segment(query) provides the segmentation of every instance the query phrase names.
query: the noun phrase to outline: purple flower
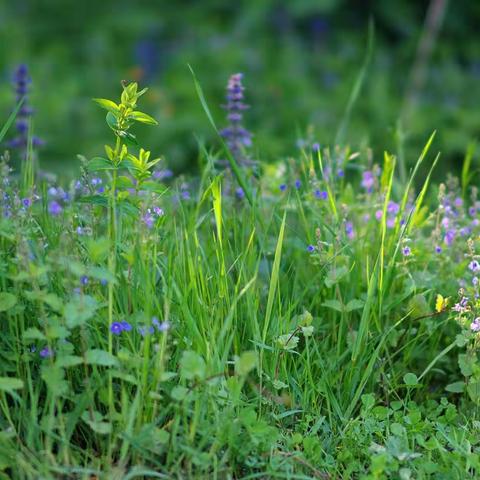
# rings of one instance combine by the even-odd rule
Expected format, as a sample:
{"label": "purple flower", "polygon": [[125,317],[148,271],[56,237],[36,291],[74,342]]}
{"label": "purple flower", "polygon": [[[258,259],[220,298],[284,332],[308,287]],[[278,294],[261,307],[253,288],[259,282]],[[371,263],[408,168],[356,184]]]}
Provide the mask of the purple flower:
{"label": "purple flower", "polygon": [[181,196],[183,200],[190,200],[191,196],[190,197],[190,192],[187,190],[182,190],[181,192]]}
{"label": "purple flower", "polygon": [[281,184],[279,187],[280,191],[284,192],[287,189],[287,185],[285,184]]}
{"label": "purple flower", "polygon": [[62,211],[62,207],[61,206],[57,201],[53,200],[48,205],[48,211],[50,215],[55,216],[59,215]]}
{"label": "purple flower", "polygon": [[470,328],[473,332],[480,332],[480,317],[478,317],[471,323]]}
{"label": "purple flower", "polygon": [[390,214],[395,215],[399,213],[400,207],[396,202],[390,201],[387,206],[387,212]]}
{"label": "purple flower", "polygon": [[442,252],[442,247],[438,245],[435,248],[435,252],[438,254]]}
{"label": "purple flower", "polygon": [[131,331],[132,329],[132,325],[126,321],[124,320],[123,319],[120,323],[121,327],[123,331]]}
{"label": "purple flower", "polygon": [[381,219],[383,215],[383,210],[380,209],[375,212],[375,216],[377,220],[381,220]]}
{"label": "purple flower", "polygon": [[243,117],[243,111],[250,107],[244,103],[244,88],[242,82],[243,76],[240,72],[230,76],[227,86],[226,105],[223,106],[227,113],[228,126],[219,133],[225,140],[233,156],[239,165],[245,166],[252,162],[245,153],[245,148],[252,146],[251,133],[243,127],[242,123]]}
{"label": "purple flower", "polygon": [[463,203],[463,202],[462,198],[458,197],[456,199],[455,197],[454,203],[455,207],[459,208],[462,207]]}
{"label": "purple flower", "polygon": [[[31,79],[26,65],[20,64],[16,70],[13,77],[13,83],[16,95],[16,103],[17,103],[23,100],[23,104],[18,112],[16,120],[16,126],[17,136],[8,142],[9,147],[19,150],[23,159],[25,159],[27,155],[29,136],[28,132],[29,128],[29,119],[33,114],[33,110],[28,103],[28,98],[29,86],[31,83]],[[43,140],[35,136],[31,137],[32,146],[37,147],[44,144]]]}
{"label": "purple flower", "polygon": [[155,220],[155,219],[150,209],[147,209],[146,213],[145,214],[142,218],[143,221],[147,227],[147,228],[151,229],[153,227]]}
{"label": "purple flower", "polygon": [[298,178],[297,181],[296,179],[294,185],[297,190],[301,188],[301,182]]}
{"label": "purple flower", "polygon": [[373,189],[375,182],[375,177],[373,173],[373,172],[368,170],[368,171],[363,172],[361,186],[366,189],[368,193],[371,193]]}
{"label": "purple flower", "polygon": [[468,267],[472,272],[476,273],[480,271],[480,264],[477,260],[473,260],[469,263]]}
{"label": "purple flower", "polygon": [[391,229],[392,228],[395,226],[395,218],[390,218],[392,217],[388,218],[387,217],[387,221],[386,224],[387,228]]}
{"label": "purple flower", "polygon": [[328,197],[328,192],[326,191],[321,191],[317,189],[317,190],[314,191],[314,194],[315,198],[322,200],[326,200]]}
{"label": "purple flower", "polygon": [[238,187],[235,191],[235,193],[236,197],[240,200],[244,198],[245,196],[244,190],[240,187]]}
{"label": "purple flower", "polygon": [[80,280],[81,285],[86,286],[89,282],[88,276],[85,275],[81,277]]}
{"label": "purple flower", "polygon": [[167,179],[173,177],[173,171],[172,171],[168,169],[163,169],[165,170],[158,170],[153,173],[153,177],[158,180],[162,180]]}
{"label": "purple flower", "polygon": [[161,208],[157,206],[156,205],[153,209],[154,213],[159,217],[163,216],[164,214],[164,210]]}
{"label": "purple flower", "polygon": [[98,177],[95,177],[91,179],[91,185],[93,186],[97,186],[102,184],[102,179]]}
{"label": "purple flower", "polygon": [[451,246],[453,243],[455,238],[456,232],[454,229],[450,229],[449,231],[448,229],[444,237],[444,242],[447,246]]}
{"label": "purple flower", "polygon": [[403,257],[404,256],[410,256],[411,254],[411,248],[409,246],[405,246],[402,250]]}
{"label": "purple flower", "polygon": [[315,250],[315,246],[313,245],[308,245],[307,250],[309,253],[313,253]]}
{"label": "purple flower", "polygon": [[29,198],[24,198],[23,200],[22,198],[22,203],[25,208],[29,208],[31,205],[31,199]]}
{"label": "purple flower", "polygon": [[113,322],[110,327],[110,331],[115,335],[119,335],[122,333],[123,329],[123,327],[121,323],[119,322]]}
{"label": "purple flower", "polygon": [[48,358],[53,356],[54,354],[53,350],[52,350],[47,346],[46,345],[39,353],[40,357],[44,358]]}
{"label": "purple flower", "polygon": [[354,227],[352,222],[351,221],[347,221],[345,224],[345,229],[347,236],[349,239],[353,239],[355,235],[354,231]]}
{"label": "purple flower", "polygon": [[317,142],[316,142],[312,144],[312,149],[314,152],[318,152],[320,149],[320,144]]}
{"label": "purple flower", "polygon": [[344,175],[344,170],[339,168],[338,170],[337,168],[337,176],[341,178],[343,178],[345,174]]}

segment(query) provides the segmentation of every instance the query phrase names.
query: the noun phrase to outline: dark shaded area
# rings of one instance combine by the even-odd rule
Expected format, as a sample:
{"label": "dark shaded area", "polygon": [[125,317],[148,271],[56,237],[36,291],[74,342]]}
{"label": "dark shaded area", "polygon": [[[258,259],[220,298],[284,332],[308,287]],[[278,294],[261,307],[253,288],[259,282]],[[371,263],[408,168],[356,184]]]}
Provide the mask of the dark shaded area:
{"label": "dark shaded area", "polygon": [[[365,53],[369,17],[375,20],[376,34],[374,55],[362,93],[352,115],[347,137],[354,149],[369,144],[379,153],[385,148],[396,151],[395,132],[429,1],[395,1],[389,2],[336,0],[281,2],[272,0],[227,2],[216,0],[168,2],[162,1],[108,1],[18,0],[0,4],[0,111],[3,118],[9,113],[14,97],[10,84],[11,73],[20,62],[28,63],[34,79],[31,100],[36,109],[35,131],[48,142],[41,152],[41,160],[51,168],[60,170],[76,168],[76,153],[92,156],[100,151],[109,134],[103,123],[103,115],[89,99],[96,96],[117,98],[121,79],[138,80],[142,86],[150,86],[145,109],[159,120],[160,126],[140,135],[142,142],[156,153],[165,155],[170,166],[177,170],[192,170],[196,161],[196,135],[215,145],[216,140],[198,100],[187,65],[192,64],[220,128],[226,124],[221,108],[227,80],[231,73],[244,72],[246,101],[253,107],[245,114],[245,126],[253,132],[256,156],[265,162],[294,153],[297,138],[304,137],[309,126],[313,128],[312,138],[324,145],[333,142]],[[431,131],[438,129],[436,148],[443,152],[443,167],[456,167],[461,160],[468,144],[478,133],[480,126],[476,107],[480,102],[480,40],[476,34],[480,17],[480,2],[450,2],[439,35],[427,65],[425,78],[406,124],[406,161],[413,162]]]}

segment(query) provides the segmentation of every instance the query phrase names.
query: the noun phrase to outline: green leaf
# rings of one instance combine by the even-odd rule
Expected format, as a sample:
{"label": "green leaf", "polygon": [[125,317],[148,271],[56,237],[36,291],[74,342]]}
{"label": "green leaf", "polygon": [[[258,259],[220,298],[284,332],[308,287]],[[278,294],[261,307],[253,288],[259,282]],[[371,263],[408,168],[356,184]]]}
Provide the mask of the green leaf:
{"label": "green leaf", "polygon": [[115,366],[118,364],[118,360],[112,355],[108,352],[100,349],[91,349],[85,352],[85,359],[86,363],[92,365],[105,366],[109,367],[110,366]]}
{"label": "green leaf", "polygon": [[6,292],[0,292],[0,312],[9,310],[15,306],[17,302],[17,297],[14,295],[10,293]]}
{"label": "green leaf", "polygon": [[51,392],[55,395],[61,395],[65,394],[68,390],[68,386],[64,379],[64,370],[60,367],[56,365],[46,365],[42,367],[41,377],[44,381]]}
{"label": "green leaf", "polygon": [[459,354],[458,359],[458,364],[460,368],[462,374],[466,377],[468,377],[472,375],[474,366],[475,364],[475,356],[467,354]]}
{"label": "green leaf", "polygon": [[235,366],[236,373],[241,376],[245,376],[256,367],[257,363],[257,353],[254,351],[248,351],[242,353],[239,358],[236,359]]}
{"label": "green leaf", "polygon": [[116,131],[117,135],[128,145],[133,146],[138,146],[138,140],[137,142],[136,136],[126,131]]}
{"label": "green leaf", "polygon": [[340,301],[333,299],[331,299],[324,302],[323,302],[322,306],[341,312],[343,312],[344,308],[344,307]]}
{"label": "green leaf", "polygon": [[188,389],[182,386],[175,386],[172,390],[170,394],[173,400],[181,401],[184,400],[188,393]]}
{"label": "green leaf", "polygon": [[23,388],[24,384],[25,383],[21,380],[13,377],[0,377],[0,391],[8,391]]}
{"label": "green leaf", "polygon": [[103,421],[103,416],[98,412],[94,410],[92,414],[90,411],[85,411],[81,416],[82,420],[95,432],[99,434],[105,435],[111,433],[112,429],[111,423]]}
{"label": "green leaf", "polygon": [[59,357],[58,357],[55,363],[56,366],[62,368],[66,368],[75,366],[79,365],[83,363],[83,361],[82,357],[77,356],[73,355],[64,355]]}
{"label": "green leaf", "polygon": [[478,404],[480,404],[480,379],[476,378],[478,379],[473,380],[473,379],[468,383],[467,387],[467,391],[472,401]]}
{"label": "green leaf", "polygon": [[181,375],[185,378],[189,380],[196,379],[203,379],[206,374],[206,367],[204,359],[198,354],[192,351],[184,351],[184,352],[180,361],[180,369]]}
{"label": "green leaf", "polygon": [[110,128],[116,132],[117,132],[118,128],[117,118],[116,117],[112,112],[108,112],[106,116],[106,120],[107,124]]}
{"label": "green leaf", "polygon": [[129,119],[131,119],[138,122],[151,125],[158,125],[158,122],[152,117],[142,112],[138,111],[134,111],[129,115]]}
{"label": "green leaf", "polygon": [[403,378],[405,385],[409,386],[413,386],[418,384],[418,379],[416,375],[412,373],[406,373]]}
{"label": "green leaf", "polygon": [[115,114],[119,112],[119,106],[114,102],[110,100],[101,98],[94,98],[93,101],[95,102],[103,108],[107,110],[113,114]]}
{"label": "green leaf", "polygon": [[325,279],[325,285],[329,288],[338,283],[347,275],[348,275],[348,271],[347,267],[343,266],[339,267],[335,267],[330,270],[327,275]]}
{"label": "green leaf", "polygon": [[83,324],[93,317],[98,307],[97,301],[93,297],[86,295],[82,296],[75,296],[65,307],[64,314],[68,328],[74,328]]}
{"label": "green leaf", "polygon": [[345,309],[348,313],[349,312],[363,308],[365,303],[362,300],[358,299],[354,299],[350,301],[349,301],[346,306]]}
{"label": "green leaf", "polygon": [[29,342],[33,340],[45,340],[46,338],[45,336],[39,329],[35,328],[29,328],[24,331],[22,338],[25,342]]}
{"label": "green leaf", "polygon": [[104,157],[94,157],[88,162],[87,166],[87,170],[90,172],[109,170],[113,170],[117,167],[113,164],[111,160],[103,158]]}
{"label": "green leaf", "polygon": [[456,393],[461,393],[464,391],[465,387],[465,382],[463,381],[459,381],[450,384],[445,387],[445,390],[449,392]]}
{"label": "green leaf", "polygon": [[13,123],[19,111],[25,100],[25,97],[23,97],[16,106],[12,113],[10,115],[0,131],[0,142],[3,142],[2,141],[9,129]]}

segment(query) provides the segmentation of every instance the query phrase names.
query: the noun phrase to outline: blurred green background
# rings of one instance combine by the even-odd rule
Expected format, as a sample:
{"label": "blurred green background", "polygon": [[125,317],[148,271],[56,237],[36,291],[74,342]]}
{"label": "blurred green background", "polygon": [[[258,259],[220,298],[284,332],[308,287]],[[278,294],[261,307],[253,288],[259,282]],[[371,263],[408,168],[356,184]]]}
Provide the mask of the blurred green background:
{"label": "blurred green background", "polygon": [[480,127],[480,38],[478,34],[480,19],[480,1],[436,1],[296,0],[292,1],[258,0],[146,1],[112,0],[3,0],[0,5],[0,114],[5,120],[12,107],[11,75],[17,64],[24,62],[29,65],[33,79],[31,102],[36,109],[35,132],[48,142],[40,153],[41,163],[60,172],[78,168],[77,153],[90,157],[101,152],[111,135],[104,123],[104,113],[89,100],[93,97],[118,98],[121,79],[136,80],[151,89],[141,108],[158,119],[161,126],[142,128],[139,137],[141,142],[155,153],[165,155],[168,165],[177,171],[194,171],[197,157],[196,135],[216,145],[216,140],[196,95],[188,64],[195,70],[219,126],[225,124],[221,108],[226,80],[231,73],[244,72],[247,102],[252,106],[246,116],[246,126],[254,132],[255,156],[263,161],[274,161],[296,152],[296,142],[312,126],[312,138],[324,145],[332,143],[365,56],[369,17],[375,21],[375,42],[371,64],[359,99],[353,111],[347,137],[353,149],[369,144],[377,154],[386,148],[396,152],[395,129],[403,107],[410,76],[429,7],[440,28],[425,62],[425,77],[413,91],[410,113],[405,116],[406,160],[413,163],[431,130],[438,129],[435,150],[442,150],[443,167],[458,167],[470,141],[478,134]]}

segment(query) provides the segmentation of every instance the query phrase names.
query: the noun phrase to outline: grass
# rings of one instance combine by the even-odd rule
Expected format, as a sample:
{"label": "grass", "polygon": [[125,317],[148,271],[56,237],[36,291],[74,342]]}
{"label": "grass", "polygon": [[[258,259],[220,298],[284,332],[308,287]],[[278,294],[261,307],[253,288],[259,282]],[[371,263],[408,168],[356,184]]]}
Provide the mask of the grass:
{"label": "grass", "polygon": [[[238,168],[237,177],[251,189],[251,199],[232,196],[232,177],[213,168],[216,155],[199,146],[202,177],[162,183],[149,175],[156,167],[129,143],[127,156],[122,153],[130,128],[129,112],[109,106],[114,116],[107,119],[116,143],[106,156],[83,161],[81,181],[54,185],[31,172],[39,170],[31,151],[22,173],[9,172],[6,155],[2,161],[2,218],[0,222],[0,320],[0,478],[124,479],[143,478],[332,478],[476,478],[480,472],[479,439],[480,365],[478,361],[476,254],[480,232],[476,191],[468,186],[475,148],[470,146],[462,186],[452,178],[440,186],[430,185],[430,174],[419,184],[415,176],[422,163],[435,166],[434,134],[428,140],[406,184],[398,181],[395,157],[386,152],[381,165],[375,165],[368,150],[352,151],[346,147],[317,150],[307,145],[295,159],[265,167],[263,175],[249,181]],[[121,103],[134,109],[140,94],[130,84]]]}

